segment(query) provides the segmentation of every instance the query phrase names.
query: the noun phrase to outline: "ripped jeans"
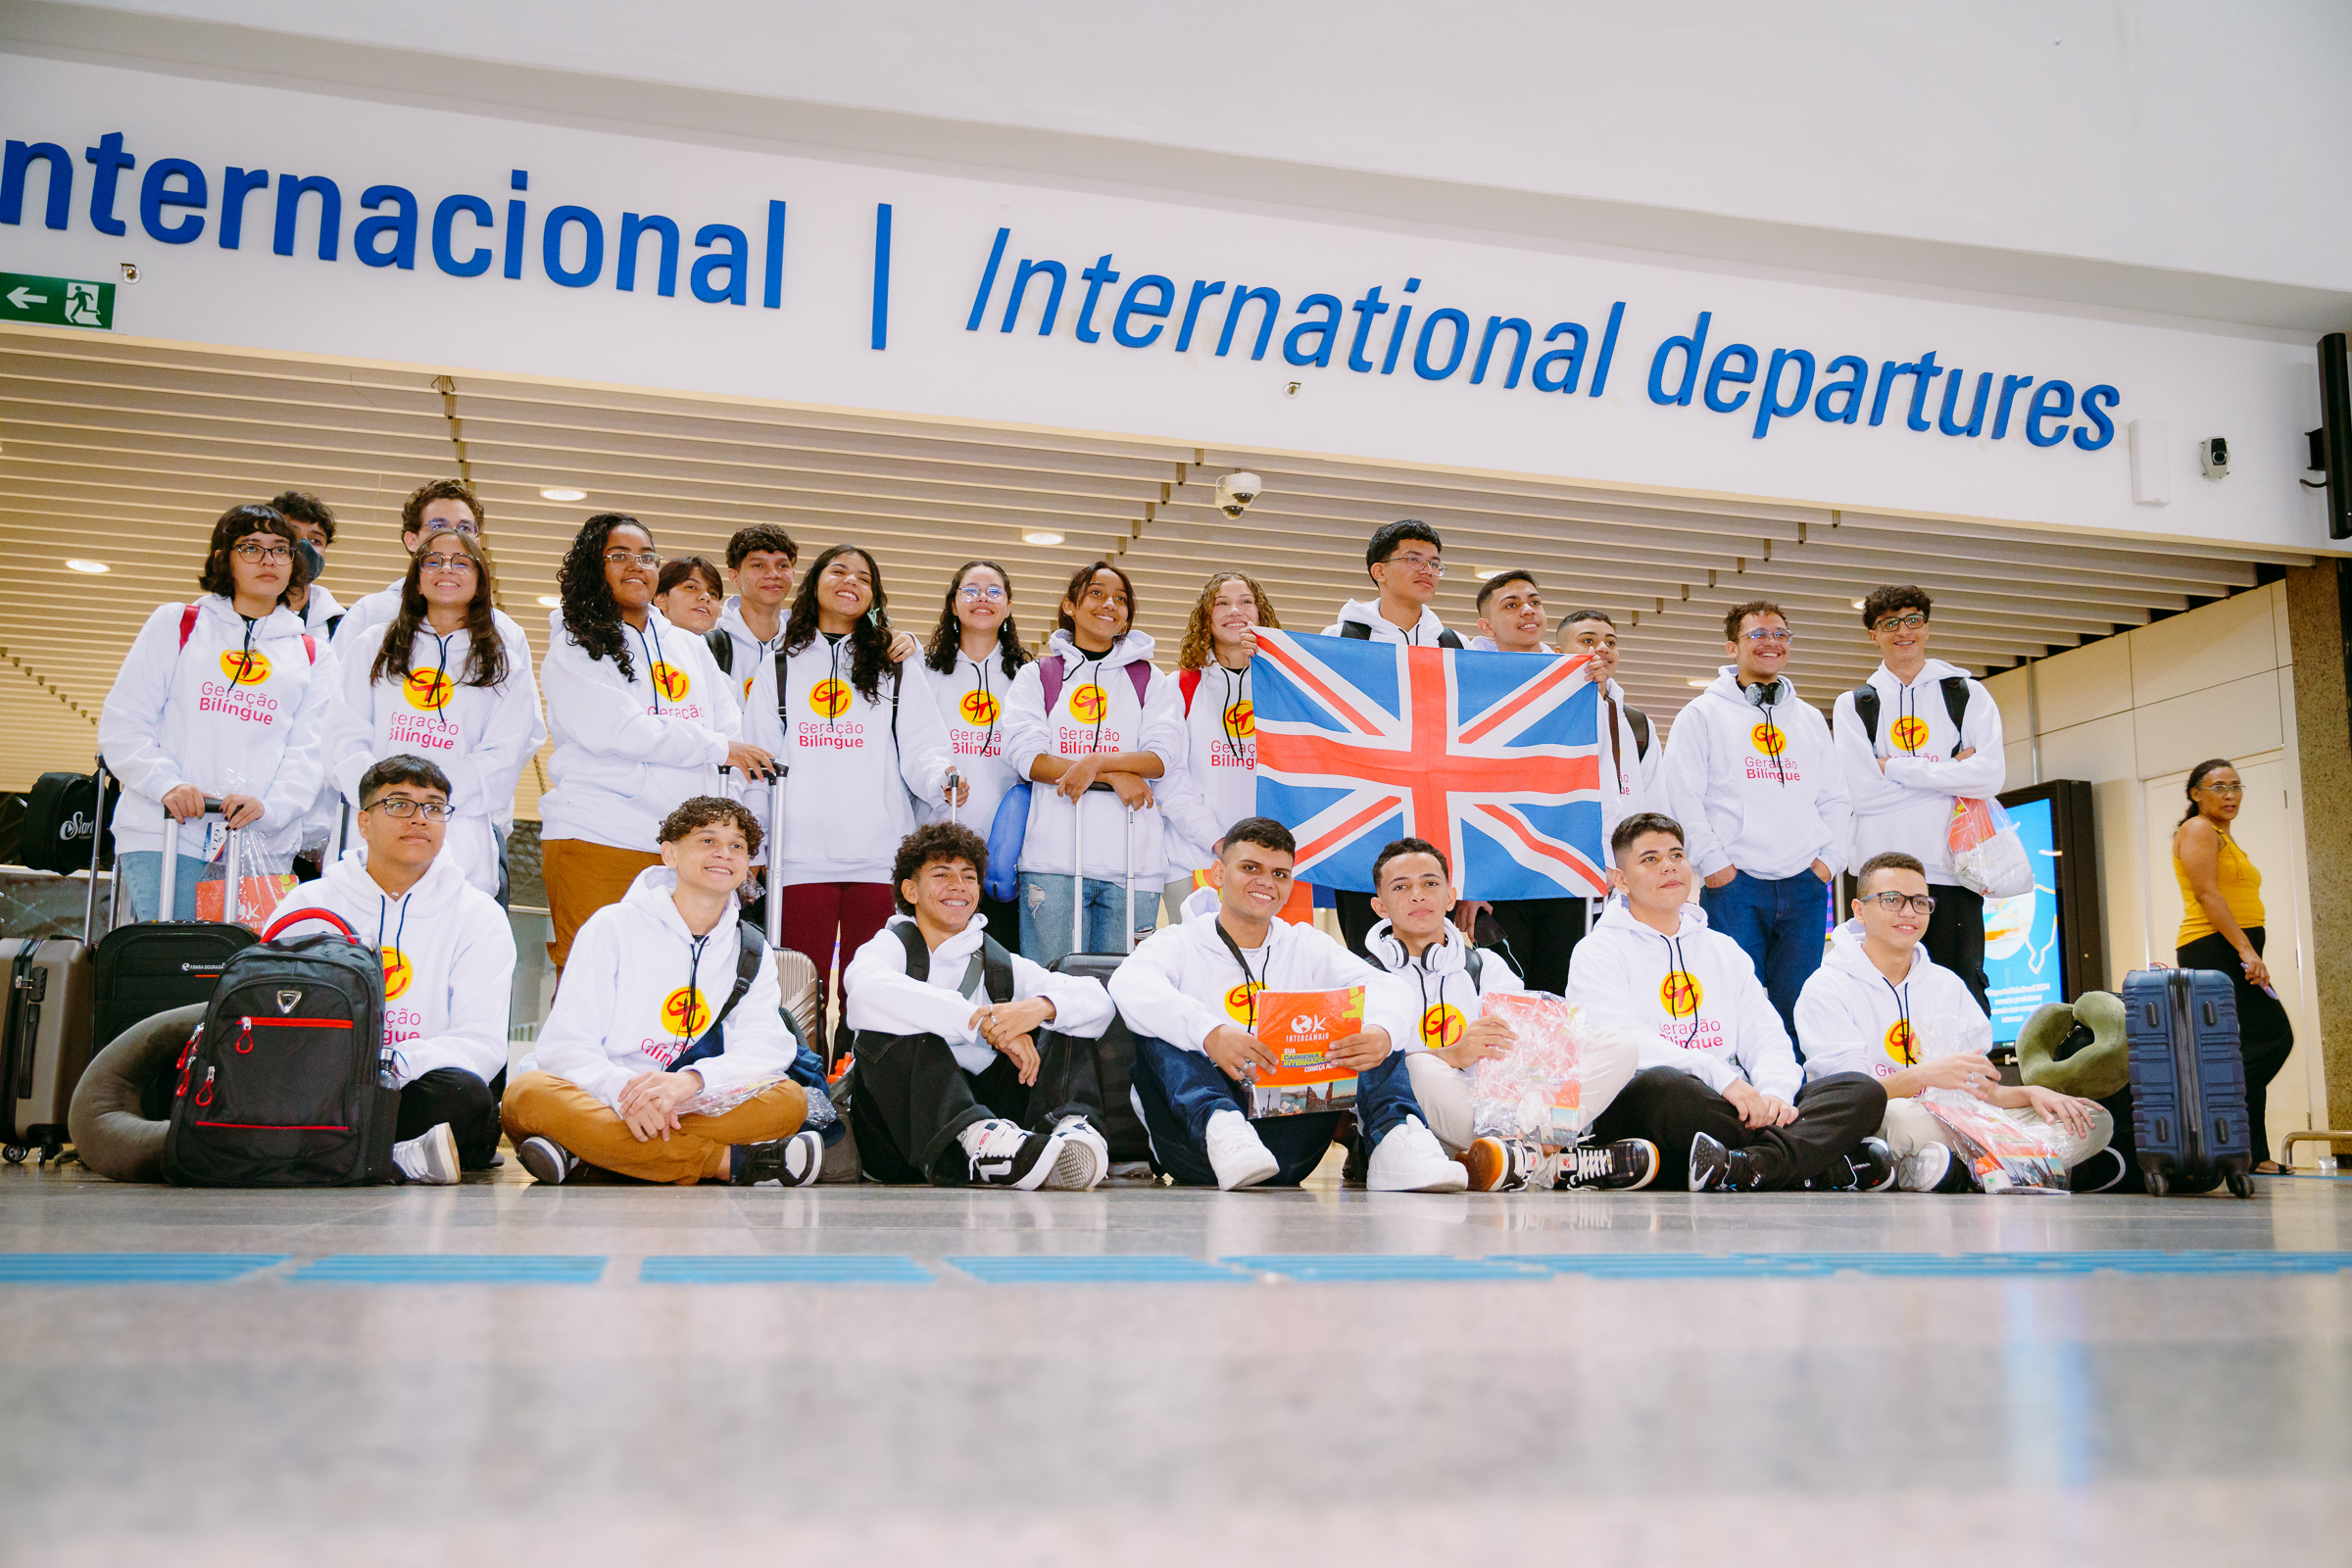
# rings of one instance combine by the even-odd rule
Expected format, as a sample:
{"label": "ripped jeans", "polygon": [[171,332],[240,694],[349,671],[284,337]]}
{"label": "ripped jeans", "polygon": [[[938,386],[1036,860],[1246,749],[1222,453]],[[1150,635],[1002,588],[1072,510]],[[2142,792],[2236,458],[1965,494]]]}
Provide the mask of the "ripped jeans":
{"label": "ripped jeans", "polygon": [[[1018,878],[1021,954],[1047,967],[1069,953],[1122,954],[1130,950],[1122,936],[1126,905],[1126,884],[1119,881],[1085,878],[1082,942],[1072,939],[1072,876],[1022,871]],[[1134,907],[1138,942],[1155,927],[1160,903],[1154,887],[1138,883]]]}

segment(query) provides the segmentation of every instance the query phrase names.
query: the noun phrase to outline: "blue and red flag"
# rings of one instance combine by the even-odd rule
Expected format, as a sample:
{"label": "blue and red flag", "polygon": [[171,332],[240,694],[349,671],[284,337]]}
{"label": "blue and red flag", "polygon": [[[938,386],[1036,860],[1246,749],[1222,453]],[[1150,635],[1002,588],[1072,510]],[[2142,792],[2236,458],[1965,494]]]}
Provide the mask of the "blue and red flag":
{"label": "blue and red flag", "polygon": [[1582,657],[1446,650],[1260,629],[1253,668],[1257,810],[1288,825],[1298,840],[1298,876],[1321,886],[1372,892],[1372,858],[1397,837],[1421,837],[1446,848],[1460,893],[1481,900],[1596,896],[1606,891],[1600,833],[1599,697]]}

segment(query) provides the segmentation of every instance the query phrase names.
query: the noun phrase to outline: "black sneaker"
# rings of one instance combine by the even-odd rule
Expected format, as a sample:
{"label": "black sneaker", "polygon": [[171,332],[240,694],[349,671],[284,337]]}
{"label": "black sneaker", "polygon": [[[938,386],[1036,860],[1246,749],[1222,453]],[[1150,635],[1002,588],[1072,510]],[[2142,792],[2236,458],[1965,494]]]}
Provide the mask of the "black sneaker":
{"label": "black sneaker", "polygon": [[1656,1144],[1644,1139],[1626,1139],[1603,1145],[1587,1145],[1562,1152],[1557,1189],[1566,1191],[1591,1190],[1629,1191],[1647,1187],[1655,1178],[1662,1162]]}
{"label": "black sneaker", "polygon": [[1054,1171],[1068,1133],[1058,1128],[1048,1132],[1029,1132],[1010,1120],[993,1119],[966,1128],[959,1137],[968,1159],[969,1180],[972,1185],[1033,1192],[1046,1184]]}
{"label": "black sneaker", "polygon": [[1884,1139],[1874,1136],[1865,1139],[1811,1181],[1810,1186],[1815,1191],[1875,1193],[1886,1190],[1894,1184],[1899,1170]]}
{"label": "black sneaker", "polygon": [[1751,1157],[1746,1150],[1732,1150],[1710,1136],[1700,1132],[1694,1135],[1690,1146],[1689,1185],[1691,1192],[1717,1191],[1736,1192],[1756,1190],[1759,1180]]}
{"label": "black sneaker", "polygon": [[731,1152],[729,1184],[746,1187],[772,1181],[791,1188],[813,1184],[821,1170],[823,1150],[821,1135],[813,1131],[803,1131],[785,1139],[735,1146]]}
{"label": "black sneaker", "polygon": [[2118,1186],[2129,1172],[2121,1152],[2110,1146],[2089,1156],[2070,1172],[2070,1191],[2079,1194],[2106,1192]]}
{"label": "black sneaker", "polygon": [[525,1138],[516,1148],[518,1164],[538,1183],[546,1185],[561,1185],[581,1166],[580,1159],[552,1139],[542,1136]]}

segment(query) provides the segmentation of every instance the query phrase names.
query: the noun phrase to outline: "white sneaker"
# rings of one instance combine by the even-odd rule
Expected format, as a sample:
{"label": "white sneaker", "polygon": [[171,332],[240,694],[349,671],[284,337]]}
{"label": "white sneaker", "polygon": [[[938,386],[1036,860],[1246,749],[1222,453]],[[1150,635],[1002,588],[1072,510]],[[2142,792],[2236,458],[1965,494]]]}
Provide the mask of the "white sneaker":
{"label": "white sneaker", "polygon": [[822,1133],[812,1130],[803,1130],[788,1141],[784,1153],[784,1186],[803,1187],[815,1184],[820,1176],[824,1157]]}
{"label": "white sneaker", "polygon": [[448,1123],[441,1123],[416,1138],[394,1145],[392,1151],[393,1162],[408,1183],[426,1185],[453,1185],[459,1181],[460,1164],[453,1132]]}
{"label": "white sneaker", "polygon": [[1065,1136],[1058,1132],[1033,1134],[1010,1120],[993,1118],[966,1126],[957,1136],[968,1157],[972,1185],[1032,1192],[1045,1184],[1054,1168]]}
{"label": "white sneaker", "polygon": [[1916,1193],[1933,1193],[1939,1187],[1949,1173],[1952,1155],[1951,1148],[1938,1142],[1922,1144],[1916,1152],[1896,1161],[1896,1185],[1900,1191]]}
{"label": "white sneaker", "polygon": [[1082,1191],[1091,1190],[1102,1180],[1109,1170],[1110,1160],[1106,1142],[1083,1115],[1074,1113],[1060,1119],[1053,1130],[1063,1139],[1044,1184],[1050,1190]]}
{"label": "white sneaker", "polygon": [[[1209,1117],[1204,1136],[1204,1152],[1217,1177],[1219,1189],[1229,1191],[1265,1182],[1278,1172],[1280,1165],[1247,1119],[1239,1110],[1218,1110]],[[1446,1160],[1458,1172],[1460,1168]]]}
{"label": "white sneaker", "polygon": [[553,1140],[544,1136],[531,1136],[515,1146],[518,1162],[537,1184],[560,1185],[580,1167],[581,1160]]}
{"label": "white sneaker", "polygon": [[1468,1173],[1464,1166],[1447,1155],[1439,1142],[1418,1117],[1408,1116],[1380,1141],[1371,1153],[1366,1186],[1373,1191],[1411,1192],[1462,1192],[1467,1187]]}

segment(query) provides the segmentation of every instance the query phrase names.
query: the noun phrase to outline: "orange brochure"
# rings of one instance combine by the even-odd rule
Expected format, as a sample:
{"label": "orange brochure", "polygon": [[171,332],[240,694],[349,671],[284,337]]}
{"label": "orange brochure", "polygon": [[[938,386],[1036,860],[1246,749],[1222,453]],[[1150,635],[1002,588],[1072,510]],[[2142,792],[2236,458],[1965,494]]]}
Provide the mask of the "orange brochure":
{"label": "orange brochure", "polygon": [[1257,1039],[1277,1054],[1279,1066],[1258,1069],[1250,1090],[1251,1117],[1287,1116],[1341,1109],[1354,1103],[1358,1080],[1354,1069],[1333,1063],[1328,1051],[1334,1042],[1362,1031],[1365,990],[1354,987],[1332,991],[1294,993],[1263,991],[1254,998]]}

